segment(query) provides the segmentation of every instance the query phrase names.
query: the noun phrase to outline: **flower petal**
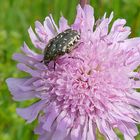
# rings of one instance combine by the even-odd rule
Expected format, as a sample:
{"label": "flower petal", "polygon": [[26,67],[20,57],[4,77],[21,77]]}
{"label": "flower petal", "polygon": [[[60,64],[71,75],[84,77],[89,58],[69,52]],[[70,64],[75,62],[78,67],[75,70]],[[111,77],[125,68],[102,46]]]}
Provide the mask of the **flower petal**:
{"label": "flower petal", "polygon": [[135,140],[135,138],[133,138],[137,135],[138,131],[137,128],[135,124],[123,122],[119,122],[118,125],[118,127],[120,130],[124,135],[124,139],[127,140]]}
{"label": "flower petal", "polygon": [[55,36],[58,32],[58,29],[51,15],[49,16],[51,17],[46,17],[44,23],[44,27],[46,31],[48,34],[48,40],[49,40]]}
{"label": "flower petal", "polygon": [[54,121],[57,117],[59,114],[58,110],[55,109],[54,111],[50,113],[47,117],[47,119],[44,124],[43,127],[43,129],[49,132],[51,132],[51,127]]}
{"label": "flower petal", "polygon": [[40,55],[36,53],[29,49],[29,48],[25,42],[24,42],[23,46],[21,48],[22,51],[28,56],[37,60],[38,61],[44,60],[43,59],[43,55],[41,53]]}
{"label": "flower petal", "polygon": [[105,136],[107,140],[119,140],[119,139],[113,130],[111,126],[106,120],[100,119],[96,119],[96,121],[99,131]]}
{"label": "flower petal", "polygon": [[130,27],[124,27],[125,23],[126,25],[126,20],[122,19],[119,19],[114,22],[110,32],[108,36],[110,39],[111,40],[115,42],[124,40],[125,39],[129,36],[131,32],[130,31]]}
{"label": "flower petal", "polygon": [[43,25],[38,21],[36,21],[35,24],[35,30],[37,34],[38,35],[40,40],[46,44],[47,44],[48,40],[49,41],[47,32],[46,31]]}
{"label": "flower petal", "polygon": [[34,32],[31,27],[28,29],[28,31],[29,35],[32,42],[35,47],[41,50],[44,50],[45,46],[45,44],[39,40]]}
{"label": "flower petal", "polygon": [[31,91],[25,92],[21,90],[21,86],[30,78],[19,79],[15,78],[8,78],[6,81],[7,84],[9,89],[10,90],[12,95],[13,95],[14,100],[19,101],[31,99],[36,97],[37,93],[35,91]]}
{"label": "flower petal", "polygon": [[34,77],[40,77],[40,73],[36,70],[31,69],[31,68],[26,65],[22,63],[18,63],[20,64],[17,64],[17,68],[21,70],[22,71],[26,72],[30,74]]}
{"label": "flower petal", "polygon": [[94,22],[94,12],[93,7],[92,7],[89,5],[85,5],[84,7],[85,19],[84,20],[86,21],[85,25],[88,29],[89,30],[93,30]]}
{"label": "flower petal", "polygon": [[91,119],[89,119],[88,126],[87,139],[88,140],[96,140],[96,126],[94,122],[93,123]]}
{"label": "flower petal", "polygon": [[67,134],[67,130],[70,124],[70,118],[66,118],[66,117],[62,119],[57,125],[57,127],[52,137],[52,140],[57,140],[59,136],[59,138],[60,140],[64,140],[64,138],[65,138]]}
{"label": "flower petal", "polygon": [[30,123],[35,120],[38,115],[38,114],[43,108],[45,104],[45,101],[40,101],[36,103],[35,103],[32,105],[26,108],[17,108],[17,112],[20,116],[26,120],[27,120],[28,123]]}
{"label": "flower petal", "polygon": [[66,19],[62,16],[59,21],[59,32],[62,32],[67,29],[71,27],[68,26],[68,23]]}

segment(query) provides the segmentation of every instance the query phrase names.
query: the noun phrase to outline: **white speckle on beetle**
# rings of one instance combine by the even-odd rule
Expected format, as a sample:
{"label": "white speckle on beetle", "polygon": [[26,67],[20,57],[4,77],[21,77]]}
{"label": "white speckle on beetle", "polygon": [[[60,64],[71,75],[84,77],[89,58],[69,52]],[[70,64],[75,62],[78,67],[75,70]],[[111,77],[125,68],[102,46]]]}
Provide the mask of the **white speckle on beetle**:
{"label": "white speckle on beetle", "polygon": [[73,45],[73,41],[69,43],[70,46]]}
{"label": "white speckle on beetle", "polygon": [[68,46],[64,46],[62,50],[64,53],[66,51],[67,47]]}

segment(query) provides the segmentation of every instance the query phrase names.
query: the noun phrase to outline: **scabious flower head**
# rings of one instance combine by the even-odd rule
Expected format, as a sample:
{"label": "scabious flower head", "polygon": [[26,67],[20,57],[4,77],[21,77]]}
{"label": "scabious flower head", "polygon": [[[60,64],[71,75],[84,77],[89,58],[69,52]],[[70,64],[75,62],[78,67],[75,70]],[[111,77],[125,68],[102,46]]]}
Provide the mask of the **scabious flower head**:
{"label": "scabious flower head", "polygon": [[[108,19],[104,14],[103,18],[94,23],[93,7],[87,5],[82,9],[78,4],[77,11],[77,15],[74,22],[70,27],[67,23],[67,20],[63,17],[60,18],[59,27],[57,27],[53,20],[52,16],[46,17],[43,25],[37,21],[35,23],[35,34],[31,28],[29,28],[29,34],[32,42],[35,47],[40,50],[40,53],[36,53],[29,49],[29,48],[25,43],[21,49],[23,53],[13,55],[13,59],[19,62],[17,66],[19,70],[29,73],[31,76],[24,78],[10,78],[6,80],[10,91],[13,96],[14,100],[19,101],[28,100],[34,98],[38,98],[38,101],[27,108],[18,108],[17,113],[30,123],[38,117],[38,125],[34,132],[39,134],[39,140],[96,140],[96,129],[108,140],[120,140],[116,134],[114,129],[118,129],[124,136],[124,140],[134,140],[136,135],[138,134],[138,130],[136,126],[140,121],[140,94],[135,90],[140,87],[139,72],[135,70],[139,65],[140,61],[140,38],[134,38],[128,39],[130,32],[130,27],[124,26],[126,22],[124,19],[117,19],[113,24],[109,32],[109,25],[113,17],[113,12]],[[50,39],[54,38],[59,33],[69,28],[76,30],[81,34],[80,41],[77,48],[71,52],[60,57],[55,62],[55,69],[54,71],[52,60],[47,66],[42,62],[44,49],[47,45]]]}

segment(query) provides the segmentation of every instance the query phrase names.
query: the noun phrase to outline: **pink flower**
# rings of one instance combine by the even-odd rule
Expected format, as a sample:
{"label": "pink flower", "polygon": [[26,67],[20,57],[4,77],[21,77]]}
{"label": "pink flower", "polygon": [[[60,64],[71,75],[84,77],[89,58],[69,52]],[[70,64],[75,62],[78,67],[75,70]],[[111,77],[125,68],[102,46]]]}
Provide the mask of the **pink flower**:
{"label": "pink flower", "polygon": [[[34,132],[40,135],[39,140],[96,140],[96,128],[108,140],[119,140],[114,130],[117,129],[122,132],[125,140],[134,140],[134,138],[138,133],[137,125],[140,121],[140,94],[135,90],[140,87],[140,75],[135,69],[139,66],[140,60],[140,38],[127,39],[130,33],[130,27],[124,26],[126,22],[124,19],[118,19],[114,22],[109,33],[109,25],[113,17],[113,12],[108,19],[106,16],[94,23],[93,8],[87,4],[83,10],[78,4],[77,11],[77,15],[73,25],[69,26],[65,18],[61,16],[59,23],[59,27],[57,27],[53,20],[52,16],[46,18],[43,25],[40,22],[36,21],[35,26],[35,34],[31,28],[28,29],[32,43],[41,53],[36,53],[29,49],[25,42],[21,49],[24,53],[20,54],[14,54],[13,59],[19,62],[17,66],[19,70],[29,73],[31,76],[24,78],[10,78],[6,80],[10,91],[13,96],[14,100],[19,101],[28,100],[33,98],[37,98],[40,100],[27,108],[18,108],[17,113],[30,123],[31,122],[38,118],[38,126]],[[49,40],[56,36],[59,33],[69,28],[71,28],[80,32],[81,38],[78,47],[71,52],[60,57],[56,61],[55,71],[51,68],[53,64],[51,61],[46,67],[41,61],[43,58],[43,52]]]}

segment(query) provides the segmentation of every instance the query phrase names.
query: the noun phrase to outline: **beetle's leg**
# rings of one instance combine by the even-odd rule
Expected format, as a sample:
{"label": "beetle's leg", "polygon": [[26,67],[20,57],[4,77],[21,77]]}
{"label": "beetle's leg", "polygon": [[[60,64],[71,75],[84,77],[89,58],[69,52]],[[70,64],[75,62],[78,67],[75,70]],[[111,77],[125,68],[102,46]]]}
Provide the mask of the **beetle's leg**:
{"label": "beetle's leg", "polygon": [[77,59],[78,59],[84,62],[84,60],[78,57],[69,56],[68,58]]}
{"label": "beetle's leg", "polygon": [[82,44],[84,44],[84,42],[80,42],[78,43],[77,43],[76,47],[77,45],[77,47]]}
{"label": "beetle's leg", "polygon": [[55,70],[56,62],[54,60],[54,72]]}
{"label": "beetle's leg", "polygon": [[43,60],[41,60],[40,63],[43,63]]}

